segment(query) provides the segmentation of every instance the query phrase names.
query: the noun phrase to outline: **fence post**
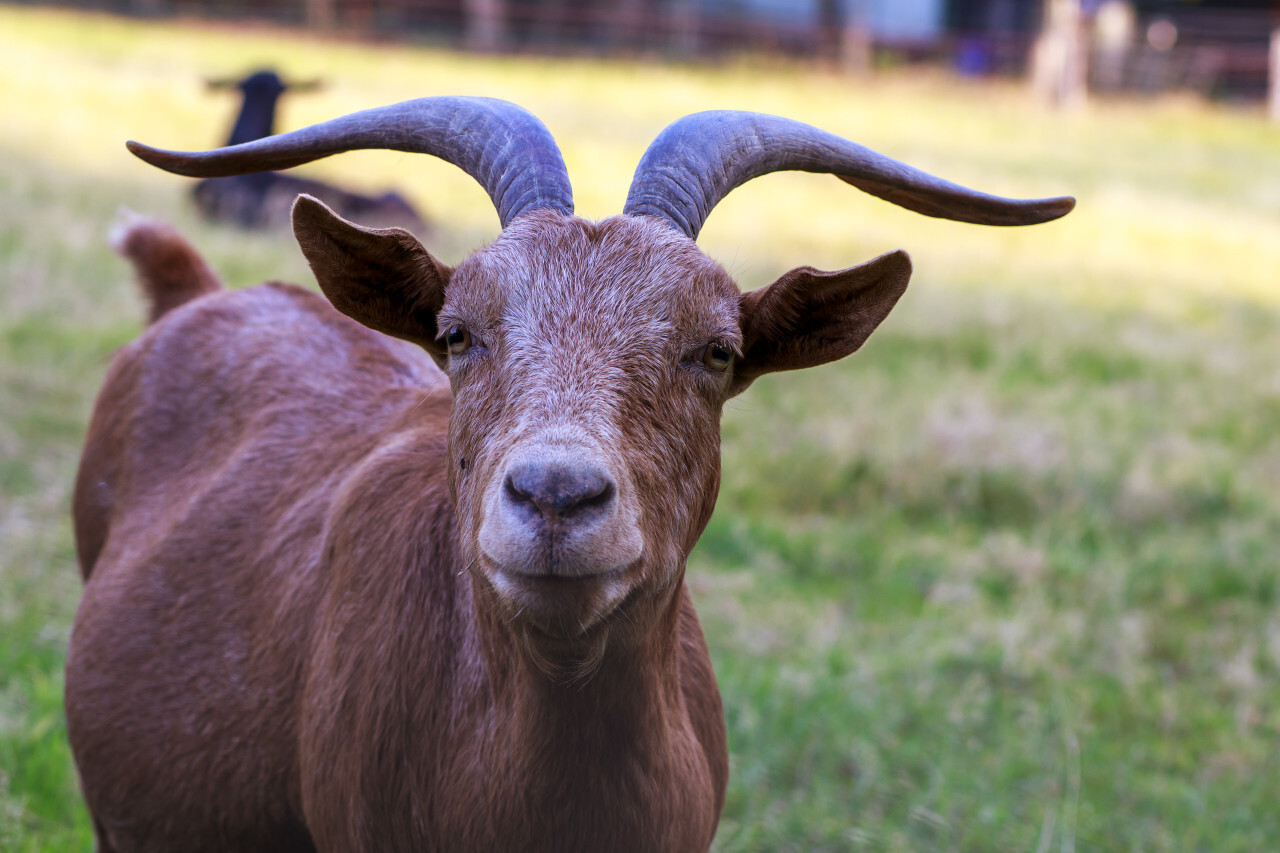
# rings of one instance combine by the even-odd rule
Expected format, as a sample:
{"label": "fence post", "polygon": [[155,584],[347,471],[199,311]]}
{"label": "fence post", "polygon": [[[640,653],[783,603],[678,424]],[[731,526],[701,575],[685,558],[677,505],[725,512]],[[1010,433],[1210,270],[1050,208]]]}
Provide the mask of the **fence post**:
{"label": "fence post", "polygon": [[336,27],[337,11],[336,0],[305,0],[305,14],[307,26],[312,29],[324,32],[332,31]]}
{"label": "fence post", "polygon": [[468,49],[484,52],[492,52],[500,49],[505,39],[505,10],[502,0],[467,0],[464,6],[466,18],[465,27],[465,42]]}
{"label": "fence post", "polygon": [[841,28],[839,52],[840,64],[845,73],[853,75],[864,75],[870,71],[873,64],[872,37],[868,17],[867,0],[852,0],[845,5],[845,17]]}
{"label": "fence post", "polygon": [[696,0],[676,0],[668,6],[668,18],[672,41],[677,56],[688,59],[695,58],[699,54],[701,38],[701,12]]}
{"label": "fence post", "polygon": [[1280,26],[1272,31],[1270,42],[1269,65],[1269,86],[1268,111],[1271,119],[1280,123]]}
{"label": "fence post", "polygon": [[1086,74],[1087,60],[1084,47],[1080,0],[1045,0],[1044,9],[1045,24],[1033,50],[1032,86],[1047,101],[1060,108],[1071,108],[1083,103],[1086,96]]}

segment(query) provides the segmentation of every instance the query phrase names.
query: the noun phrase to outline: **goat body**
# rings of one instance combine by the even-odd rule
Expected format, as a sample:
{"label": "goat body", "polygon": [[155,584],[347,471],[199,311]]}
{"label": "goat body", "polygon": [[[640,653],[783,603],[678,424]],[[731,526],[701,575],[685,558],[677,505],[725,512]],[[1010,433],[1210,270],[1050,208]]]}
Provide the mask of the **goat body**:
{"label": "goat body", "polygon": [[[150,329],[116,356],[96,405],[74,494],[74,520],[85,591],[69,646],[66,685],[68,731],[101,850],[703,851],[710,846],[724,801],[728,763],[721,699],[684,578],[687,557],[712,514],[719,485],[719,422],[723,403],[764,373],[821,364],[854,352],[904,293],[911,267],[902,251],[836,273],[798,267],[765,289],[741,295],[731,278],[693,242],[707,212],[734,185],[769,170],[813,166],[820,143],[829,171],[906,206],[970,221],[1037,222],[1067,212],[1069,200],[1014,202],[965,191],[802,125],[746,114],[706,114],[677,122],[645,154],[624,214],[594,224],[574,217],[563,162],[543,126],[518,107],[480,99],[424,99],[209,155],[177,155],[134,146],[139,155],[197,175],[276,167],[352,147],[352,138],[444,156],[477,177],[492,195],[504,231],[454,269],[437,262],[407,231],[358,227],[306,196],[293,206],[294,231],[327,299],[282,283],[228,293],[182,238],[158,223],[137,223],[121,238],[152,305]],[[687,190],[696,175],[712,175],[695,196]]]}
{"label": "goat body", "polygon": [[373,226],[398,226],[421,234],[428,228],[411,205],[398,193],[391,191],[378,195],[368,195],[352,192],[320,181],[272,172],[206,179],[197,183],[192,191],[196,207],[205,218],[211,221],[230,223],[245,229],[288,227],[292,202],[302,193],[318,199],[345,218],[361,220]]}
{"label": "goat body", "polygon": [[[489,604],[490,593],[467,570],[445,474],[450,391],[444,376],[420,349],[369,330],[334,311],[322,298],[297,287],[271,283],[249,291],[211,293],[173,310],[117,356],[100,396],[76,489],[75,522],[88,587],[68,657],[71,733],[104,850],[265,850],[340,850],[682,850],[708,847],[722,802],[728,767],[720,701],[696,617],[682,584],[669,592],[653,635],[607,648],[587,679],[547,677],[547,663],[580,664],[575,653],[540,661],[522,654],[523,639]],[[166,251],[130,251],[144,276],[172,289],[177,282],[148,274],[150,257],[190,252],[174,233],[144,223],[125,242]],[[558,222],[564,241],[589,242],[586,225]],[[175,301],[169,289],[152,289],[153,304]],[[120,702],[122,686],[139,701]]]}

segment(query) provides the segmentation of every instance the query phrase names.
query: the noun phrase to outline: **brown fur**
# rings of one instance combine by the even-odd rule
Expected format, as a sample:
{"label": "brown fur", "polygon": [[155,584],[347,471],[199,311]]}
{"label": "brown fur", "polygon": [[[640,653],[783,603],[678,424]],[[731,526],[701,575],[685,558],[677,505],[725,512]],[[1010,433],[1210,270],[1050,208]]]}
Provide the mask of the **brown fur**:
{"label": "brown fur", "polygon": [[171,310],[198,296],[219,291],[222,286],[220,280],[199,255],[168,225],[150,220],[140,219],[127,226],[115,243],[115,249],[132,262],[138,274],[139,282],[150,309],[147,323],[154,323]]}
{"label": "brown fur", "polygon": [[[728,764],[721,700],[684,578],[686,558],[711,515],[719,483],[719,420],[722,403],[760,373],[817,363],[854,350],[906,287],[902,262],[837,274],[791,273],[770,296],[741,296],[728,276],[690,241],[651,219],[618,216],[596,225],[548,211],[528,213],[454,271],[438,263],[405,232],[360,229],[303,200],[294,215],[300,242],[327,296],[343,311],[395,340],[342,316],[316,295],[284,284],[213,294],[202,261],[173,232],[147,227],[148,252],[130,253],[161,320],[117,355],[97,403],[76,488],[74,516],[85,591],[69,649],[66,696],[69,733],[101,850],[441,850],[706,850],[723,806]],[[513,457],[556,453],[566,445],[614,478],[618,511],[599,524],[568,577],[530,550],[530,569],[496,563],[483,537],[569,549],[504,522],[501,483]],[[591,568],[629,535],[644,539],[640,559],[606,575]],[[449,355],[437,334],[463,325],[485,346]],[[708,341],[745,354],[731,370],[703,367]],[[805,321],[812,309],[852,318]]]}

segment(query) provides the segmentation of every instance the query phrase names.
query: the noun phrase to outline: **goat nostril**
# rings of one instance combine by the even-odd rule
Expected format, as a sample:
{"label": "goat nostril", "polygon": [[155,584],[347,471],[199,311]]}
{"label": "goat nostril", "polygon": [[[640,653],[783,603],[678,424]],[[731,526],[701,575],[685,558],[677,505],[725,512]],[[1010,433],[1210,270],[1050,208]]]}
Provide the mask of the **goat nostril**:
{"label": "goat nostril", "polygon": [[504,481],[504,490],[508,498],[517,503],[536,503],[531,490],[518,484],[514,475],[509,474]]}
{"label": "goat nostril", "polygon": [[615,489],[613,483],[602,477],[595,483],[586,484],[580,495],[566,509],[577,507],[585,508],[594,507],[601,507],[605,505],[612,499]]}
{"label": "goat nostril", "polygon": [[616,492],[615,484],[600,470],[590,467],[552,465],[538,466],[518,466],[508,474],[504,481],[504,492],[507,499],[514,504],[534,511],[546,518],[567,518],[594,509],[603,508],[610,503]]}

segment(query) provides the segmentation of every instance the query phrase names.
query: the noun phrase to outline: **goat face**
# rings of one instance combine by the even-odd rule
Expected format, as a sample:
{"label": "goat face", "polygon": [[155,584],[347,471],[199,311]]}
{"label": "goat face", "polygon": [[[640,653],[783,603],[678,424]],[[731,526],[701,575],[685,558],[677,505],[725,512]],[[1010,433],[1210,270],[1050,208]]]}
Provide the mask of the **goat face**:
{"label": "goat face", "polygon": [[709,348],[729,354],[740,349],[737,291],[728,276],[689,241],[651,221],[621,216],[596,225],[544,211],[520,218],[497,243],[462,264],[448,289],[439,324],[446,343],[445,363],[456,401],[450,430],[453,489],[476,567],[512,616],[540,631],[563,639],[589,633],[626,601],[662,600],[674,589],[686,556],[707,522],[718,486],[719,412],[729,392],[730,362],[717,363],[704,355]]}
{"label": "goat face", "polygon": [[[836,274],[797,269],[770,287],[743,297],[726,272],[668,224],[648,216],[619,216],[594,224],[550,210],[533,210],[512,223],[496,241],[449,271],[405,231],[361,229],[305,197],[295,208],[295,230],[322,287],[337,307],[367,325],[417,342],[429,350],[450,378],[455,398],[449,435],[450,483],[463,533],[463,557],[507,620],[533,639],[570,651],[599,650],[610,633],[616,643],[638,638],[669,604],[689,553],[711,515],[719,485],[719,420],[723,403],[762,372],[823,363],[858,348],[904,291],[911,268],[902,252]],[[606,618],[625,607],[626,619]]]}
{"label": "goat face", "polygon": [[564,163],[545,126],[516,106],[486,99],[433,98],[372,110],[268,139],[198,156],[131,146],[150,162],[188,175],[213,176],[294,165],[354,147],[386,147],[434,154],[455,163],[482,182],[493,199],[505,231],[453,271],[433,258],[407,231],[367,229],[342,220],[317,201],[303,197],[294,208],[294,230],[323,290],[338,309],[370,327],[417,343],[430,352],[451,380],[454,396],[449,439],[449,480],[460,523],[464,564],[505,619],[531,638],[560,647],[602,649],[605,637],[637,636],[663,611],[681,580],[685,559],[711,514],[719,483],[719,417],[723,402],[763,373],[822,364],[855,351],[901,296],[911,270],[901,251],[837,273],[797,268],[767,288],[745,295],[694,243],[706,215],[735,186],[767,172],[792,169],[833,173],[865,191],[926,214],[989,224],[1025,224],[1060,217],[1072,207],[1072,199],[1018,201],[988,196],[950,184],[812,127],[772,116],[713,112],[687,117],[666,129],[641,160],[622,216],[594,224],[575,218]]}
{"label": "goat face", "polygon": [[[738,290],[728,275],[690,240],[651,218],[620,216],[595,224],[547,210],[532,211],[511,224],[497,240],[449,272],[405,232],[374,232],[343,222],[312,201],[303,200],[296,213],[299,238],[323,287],[335,304],[361,321],[427,346],[450,379],[455,397],[449,436],[450,484],[462,529],[464,558],[507,617],[536,638],[598,645],[610,612],[627,607],[630,628],[643,627],[676,590],[687,555],[710,517],[719,482],[719,415],[724,401],[735,391],[733,361],[742,348]],[[392,269],[410,270],[395,321],[376,317],[362,283],[373,281],[383,294]],[[399,257],[390,263],[374,247]]]}

